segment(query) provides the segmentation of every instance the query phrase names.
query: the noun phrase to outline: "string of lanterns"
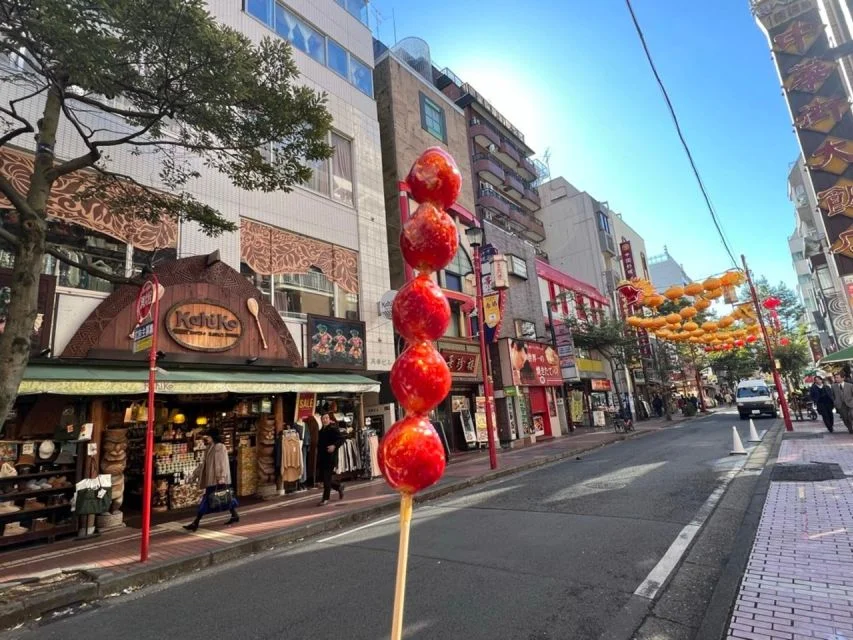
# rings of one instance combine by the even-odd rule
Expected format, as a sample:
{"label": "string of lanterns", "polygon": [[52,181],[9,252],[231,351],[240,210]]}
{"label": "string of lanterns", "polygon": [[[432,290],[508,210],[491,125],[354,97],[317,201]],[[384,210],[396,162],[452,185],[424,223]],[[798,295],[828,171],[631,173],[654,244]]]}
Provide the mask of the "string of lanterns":
{"label": "string of lanterns", "polygon": [[[739,270],[730,270],[718,276],[709,277],[702,282],[692,282],[683,286],[676,285],[659,294],[648,280],[637,278],[620,283],[619,291],[630,305],[647,309],[647,314],[627,316],[626,322],[629,326],[651,332],[659,339],[674,342],[682,342],[704,347],[705,351],[726,351],[747,346],[758,341],[761,330],[751,304],[735,305],[731,313],[716,320],[708,320],[700,324],[693,319],[711,306],[713,300],[724,298],[726,302],[735,303],[737,299],[735,288],[745,282],[745,275]],[[676,312],[664,314],[658,310],[667,302],[678,303],[686,299],[689,303]]]}

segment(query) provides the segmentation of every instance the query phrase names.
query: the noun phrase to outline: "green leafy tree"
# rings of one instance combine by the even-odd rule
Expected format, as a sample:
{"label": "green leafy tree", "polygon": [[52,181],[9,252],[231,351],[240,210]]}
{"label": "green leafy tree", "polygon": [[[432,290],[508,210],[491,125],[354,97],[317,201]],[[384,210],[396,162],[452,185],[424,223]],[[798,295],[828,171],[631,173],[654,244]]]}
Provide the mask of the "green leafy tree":
{"label": "green leafy tree", "polygon": [[[111,211],[154,222],[166,217],[195,223],[209,236],[234,230],[236,226],[212,207],[196,199],[187,188],[203,169],[221,172],[237,187],[268,192],[285,191],[311,177],[309,162],[329,157],[332,151],[326,142],[331,123],[324,96],[295,83],[299,75],[288,44],[278,38],[266,39],[256,45],[240,33],[216,22],[201,0],[3,0],[0,9],[0,147],[35,140],[34,164],[26,190],[18,189],[7,176],[0,176],[0,193],[12,204],[13,214],[0,222],[0,243],[13,254],[11,298],[0,343],[0,425],[4,421],[13,402],[30,354],[30,334],[36,317],[38,284],[45,253],[113,283],[123,281],[84,262],[74,262],[47,243],[47,201],[58,178],[83,171],[93,177],[92,186],[78,197],[100,199]],[[113,171],[109,152],[151,155],[160,166],[158,190]],[[259,150],[275,145],[274,157]]]}
{"label": "green leafy tree", "polygon": [[758,350],[753,348],[743,348],[714,352],[708,354],[709,363],[718,376],[725,378],[730,385],[734,386],[739,380],[752,377],[759,367],[756,359]]}
{"label": "green leafy tree", "polygon": [[[784,333],[795,334],[803,323],[805,310],[799,299],[797,293],[781,281],[775,285],[771,285],[764,276],[755,281],[756,290],[760,303],[770,297],[775,297],[782,301],[777,311],[782,329]],[[743,285],[740,291],[740,300],[751,300],[748,285]],[[767,311],[764,316],[768,316]]]}
{"label": "green leafy tree", "polygon": [[[773,349],[773,355],[779,366],[780,375],[788,381],[789,388],[799,388],[802,384],[802,380],[805,370],[812,365],[809,348],[806,339],[800,335],[790,339],[789,345],[776,345]],[[765,349],[756,349],[756,362],[761,371],[767,373],[771,372],[770,362]]]}
{"label": "green leafy tree", "polygon": [[[575,347],[600,353],[607,361],[612,371],[627,370],[629,363],[637,359],[639,351],[636,337],[631,329],[621,320],[608,315],[604,317],[597,318],[595,322],[580,320],[573,318],[566,321],[573,333]],[[624,410],[623,399],[614,374],[614,389],[620,409]]]}

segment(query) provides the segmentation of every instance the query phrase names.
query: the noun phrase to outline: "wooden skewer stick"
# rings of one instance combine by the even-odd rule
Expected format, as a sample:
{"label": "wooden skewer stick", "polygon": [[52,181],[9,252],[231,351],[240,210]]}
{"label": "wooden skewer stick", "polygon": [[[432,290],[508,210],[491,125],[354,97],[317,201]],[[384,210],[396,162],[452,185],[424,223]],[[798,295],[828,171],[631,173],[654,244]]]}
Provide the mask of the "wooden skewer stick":
{"label": "wooden skewer stick", "polygon": [[400,536],[393,614],[391,640],[402,640],[403,620],[407,567],[410,529],[413,507],[413,497],[409,494],[402,494],[400,509]]}

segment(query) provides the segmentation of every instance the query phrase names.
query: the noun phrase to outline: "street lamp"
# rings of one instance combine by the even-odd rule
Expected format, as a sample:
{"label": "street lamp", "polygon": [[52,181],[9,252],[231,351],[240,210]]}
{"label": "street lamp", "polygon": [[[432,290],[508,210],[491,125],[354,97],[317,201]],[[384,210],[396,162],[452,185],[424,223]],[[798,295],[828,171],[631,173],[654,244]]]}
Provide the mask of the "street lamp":
{"label": "street lamp", "polygon": [[465,233],[474,252],[473,256],[476,293],[476,301],[478,332],[478,337],[481,359],[481,366],[484,386],[486,419],[490,468],[497,469],[496,447],[492,414],[493,400],[493,391],[491,377],[489,371],[487,346],[485,340],[484,321],[485,317],[482,284],[480,248],[483,244],[484,232],[482,227],[473,226],[466,229]]}

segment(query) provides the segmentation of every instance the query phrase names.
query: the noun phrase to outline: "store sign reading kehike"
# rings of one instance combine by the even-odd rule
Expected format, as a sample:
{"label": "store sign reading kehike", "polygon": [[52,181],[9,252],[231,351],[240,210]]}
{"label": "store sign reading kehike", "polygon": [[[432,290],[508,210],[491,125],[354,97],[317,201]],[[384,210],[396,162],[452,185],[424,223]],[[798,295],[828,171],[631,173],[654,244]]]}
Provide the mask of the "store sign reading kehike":
{"label": "store sign reading kehike", "polygon": [[170,308],[166,316],[166,329],[175,342],[188,349],[209,352],[217,352],[226,351],[234,347],[242,337],[243,333],[242,323],[236,314],[225,307],[211,302],[196,300],[179,303]]}
{"label": "store sign reading kehike", "polygon": [[816,0],[765,0],[755,5],[754,12],[769,40],[794,120],[800,144],[807,163],[829,238],[830,251],[834,254],[840,275],[853,274],[853,153],[853,119],[841,76],[823,25]]}

